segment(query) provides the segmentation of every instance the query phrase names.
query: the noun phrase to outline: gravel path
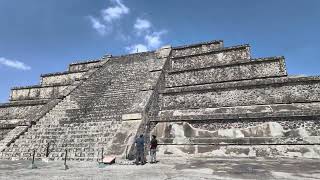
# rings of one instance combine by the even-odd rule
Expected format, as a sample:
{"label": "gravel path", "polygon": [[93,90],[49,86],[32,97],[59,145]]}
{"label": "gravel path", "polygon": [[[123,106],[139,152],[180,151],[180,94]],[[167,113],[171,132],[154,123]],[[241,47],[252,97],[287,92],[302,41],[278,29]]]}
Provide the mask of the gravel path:
{"label": "gravel path", "polygon": [[64,170],[63,162],[58,161],[52,162],[36,161],[37,169],[30,169],[31,161],[12,161],[0,160],[0,179],[7,179],[11,180],[22,179],[27,180],[46,179],[80,179],[113,179],[111,180],[124,179],[137,180],[150,179],[154,180],[161,179],[172,180],[193,179],[197,180],[206,179],[290,179],[320,179],[320,160],[282,159],[245,159],[217,158],[162,158],[159,163],[155,164],[135,165],[119,165],[121,164],[107,165],[102,167],[96,162],[68,162],[69,170]]}

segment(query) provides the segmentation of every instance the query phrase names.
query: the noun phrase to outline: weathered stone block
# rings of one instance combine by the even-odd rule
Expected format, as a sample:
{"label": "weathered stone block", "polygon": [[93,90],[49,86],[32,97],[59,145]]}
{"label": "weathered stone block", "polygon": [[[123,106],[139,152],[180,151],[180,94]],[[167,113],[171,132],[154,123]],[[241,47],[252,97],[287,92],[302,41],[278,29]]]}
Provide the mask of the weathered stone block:
{"label": "weathered stone block", "polygon": [[[96,160],[105,155],[112,155],[124,157],[134,157],[134,138],[143,133],[147,144],[151,134],[157,135],[160,143],[159,154],[169,156],[174,155],[225,156],[248,157],[265,156],[304,157],[319,158],[320,126],[320,77],[287,77],[283,57],[252,60],[250,56],[250,47],[246,45],[223,48],[222,40],[193,45],[180,47],[164,47],[155,51],[118,56],[105,56],[98,60],[70,64],[68,72],[43,75],[41,86],[13,88],[11,98],[13,104],[21,104],[17,106],[5,105],[0,106],[0,134],[5,134],[0,143],[1,151],[0,158],[15,159],[31,159],[32,149],[37,149],[36,158],[44,157],[48,142],[52,145],[49,159],[62,160],[67,149],[69,160]],[[41,104],[32,104],[35,99],[47,99]]]}
{"label": "weathered stone block", "polygon": [[44,86],[61,85],[66,85],[70,84],[76,80],[80,80],[80,78],[84,75],[86,71],[81,71],[79,72],[72,72],[74,73],[68,72],[59,73],[47,74],[41,75],[41,85]]}
{"label": "weathered stone block", "polygon": [[177,47],[174,47],[172,51],[172,57],[186,56],[203,53],[214,50],[215,49],[222,48],[223,46],[223,41],[212,41],[208,42],[202,43],[190,45]]}
{"label": "weathered stone block", "polygon": [[225,65],[227,64],[239,62],[245,62],[250,61],[250,50],[249,46],[243,45],[245,46],[239,46],[227,48],[224,48],[207,52],[205,53],[196,54],[189,56],[184,56],[173,58],[171,60],[171,71],[181,71],[191,69],[195,69],[208,67]]}
{"label": "weathered stone block", "polygon": [[178,109],[209,108],[229,106],[242,106],[264,104],[278,104],[301,102],[314,102],[320,100],[320,84],[316,82],[296,82],[295,84],[291,83],[275,84],[271,86],[248,86],[217,90],[213,89],[206,91],[191,92],[173,93],[169,93],[163,94],[161,105],[162,109]]}
{"label": "weathered stone block", "polygon": [[261,78],[272,77],[277,77],[286,76],[287,74],[284,63],[284,59],[281,57],[277,58],[270,58],[260,59],[252,61],[247,62],[230,64],[225,66],[221,66],[213,67],[202,69],[197,69],[185,71],[175,72],[169,73],[166,77],[166,87],[182,86],[212,83],[220,82],[233,81]]}
{"label": "weathered stone block", "polygon": [[142,114],[140,113],[135,113],[131,114],[123,114],[122,116],[122,120],[137,120],[142,119]]}

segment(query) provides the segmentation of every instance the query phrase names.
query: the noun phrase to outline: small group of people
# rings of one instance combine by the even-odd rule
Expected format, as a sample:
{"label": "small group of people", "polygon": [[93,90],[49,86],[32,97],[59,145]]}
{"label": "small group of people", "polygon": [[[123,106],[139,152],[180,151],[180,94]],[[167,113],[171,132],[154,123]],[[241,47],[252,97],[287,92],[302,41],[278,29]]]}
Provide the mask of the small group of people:
{"label": "small group of people", "polygon": [[[146,159],[144,151],[145,151],[145,142],[143,134],[142,134],[135,140],[136,148],[136,160],[135,162],[137,165],[141,163],[142,165],[146,163]],[[156,163],[156,149],[158,145],[158,142],[155,135],[152,135],[152,139],[151,139],[149,148],[150,150],[150,163]]]}

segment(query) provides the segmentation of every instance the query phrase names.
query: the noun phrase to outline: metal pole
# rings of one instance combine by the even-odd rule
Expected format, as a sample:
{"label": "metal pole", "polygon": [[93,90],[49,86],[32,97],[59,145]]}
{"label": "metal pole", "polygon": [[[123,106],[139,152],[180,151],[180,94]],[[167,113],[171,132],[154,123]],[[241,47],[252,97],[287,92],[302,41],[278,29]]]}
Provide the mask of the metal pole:
{"label": "metal pole", "polygon": [[65,153],[64,166],[65,171],[66,170],[69,169],[66,163],[67,159],[67,150],[66,148]]}
{"label": "metal pole", "polygon": [[103,162],[103,160],[104,148],[102,147],[101,162]]}
{"label": "metal pole", "polygon": [[34,164],[35,156],[35,150],[34,148],[33,153],[32,164]]}
{"label": "metal pole", "polygon": [[67,157],[67,150],[65,150],[65,154],[64,165],[66,165]]}
{"label": "metal pole", "polygon": [[50,156],[49,155],[49,151],[50,143],[48,141],[46,151],[46,157]]}
{"label": "metal pole", "polygon": [[35,164],[34,165],[35,157],[35,150],[34,148],[32,156],[32,160],[31,169],[36,169],[37,168]]}

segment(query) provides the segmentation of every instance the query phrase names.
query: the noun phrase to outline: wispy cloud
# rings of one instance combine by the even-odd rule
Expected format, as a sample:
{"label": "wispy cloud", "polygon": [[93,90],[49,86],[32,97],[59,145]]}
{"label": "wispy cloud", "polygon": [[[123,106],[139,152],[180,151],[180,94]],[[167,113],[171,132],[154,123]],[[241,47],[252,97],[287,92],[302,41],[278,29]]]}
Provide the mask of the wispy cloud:
{"label": "wispy cloud", "polygon": [[151,24],[150,21],[149,21],[145,19],[137,18],[135,23],[134,25],[134,29],[138,31],[138,32],[150,29],[151,28]]}
{"label": "wispy cloud", "polygon": [[[114,38],[123,41],[130,44],[124,49],[130,53],[142,52],[152,50],[160,47],[163,43],[163,36],[168,31],[155,28],[152,22],[145,18],[137,17],[133,23],[132,29],[124,29],[128,33],[123,33],[121,26],[121,19],[126,15],[130,13],[130,8],[125,5],[121,0],[110,0],[112,5],[100,11],[100,15],[95,17],[90,15],[88,16],[91,23],[92,28],[98,32],[102,36],[112,33],[114,34]],[[117,27],[117,31],[113,31],[114,27],[115,26]],[[132,42],[132,40],[137,40],[136,42]]]}
{"label": "wispy cloud", "polygon": [[121,0],[112,0],[113,3],[115,3],[115,5],[106,9],[103,9],[101,12],[103,19],[108,22],[112,22],[114,20],[120,19],[123,15],[128,14],[130,10],[129,9],[129,8],[124,5]]}
{"label": "wispy cloud", "polygon": [[[99,34],[103,36],[112,32],[113,26],[115,21],[119,20],[124,15],[128,14],[130,10],[129,9],[129,8],[124,5],[121,0],[110,0],[114,5],[105,9],[102,9],[98,18],[93,16],[92,15],[88,16],[91,23],[92,28],[96,30],[98,33]],[[104,19],[100,21],[99,19]]]}
{"label": "wispy cloud", "polygon": [[156,48],[160,47],[160,46],[162,43],[161,35],[162,37],[163,33],[164,35],[166,31],[160,31],[158,32],[154,32],[151,34],[149,34],[145,35],[145,39],[148,47],[152,48]]}
{"label": "wispy cloud", "polygon": [[[163,44],[162,37],[167,31],[165,30],[160,31],[156,31],[152,32],[151,28],[153,29],[152,27],[152,23],[148,20],[140,18],[137,18],[135,23],[134,26],[133,26],[137,33],[136,35],[139,36],[143,33],[144,33],[143,39],[144,43],[140,43],[136,44],[126,47],[126,49],[129,53],[133,53],[146,51],[158,48]],[[137,48],[138,50],[138,51],[136,50]]]}
{"label": "wispy cloud", "polygon": [[104,35],[107,33],[107,29],[106,25],[102,24],[98,19],[91,16],[89,16],[89,20],[91,21],[92,27],[94,29],[101,35],[103,36]]}
{"label": "wispy cloud", "polygon": [[22,62],[16,60],[12,60],[4,58],[5,57],[0,57],[0,64],[4,65],[5,66],[10,67],[21,70],[30,70],[31,68],[31,67],[27,65]]}

